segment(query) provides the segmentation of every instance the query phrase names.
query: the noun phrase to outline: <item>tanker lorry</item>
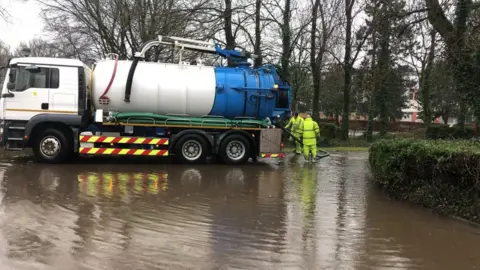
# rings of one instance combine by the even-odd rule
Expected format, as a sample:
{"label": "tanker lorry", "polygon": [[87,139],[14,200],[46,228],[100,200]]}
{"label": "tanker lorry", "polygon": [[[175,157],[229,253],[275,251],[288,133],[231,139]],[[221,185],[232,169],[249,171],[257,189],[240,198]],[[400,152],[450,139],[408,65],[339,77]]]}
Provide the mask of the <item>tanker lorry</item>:
{"label": "tanker lorry", "polygon": [[[251,158],[283,158],[282,129],[272,126],[270,119],[287,116],[290,112],[291,87],[280,78],[274,66],[268,64],[254,69],[248,61],[256,56],[244,51],[222,49],[218,44],[176,37],[159,37],[144,44],[131,60],[120,60],[118,55],[109,55],[104,59],[98,60],[91,68],[77,59],[25,57],[10,59],[6,67],[6,78],[2,88],[0,116],[0,143],[6,150],[15,151],[31,148],[39,162],[60,163],[79,155],[95,155],[174,156],[184,163],[196,163],[205,161],[208,157],[215,157],[228,164],[244,164]],[[207,66],[198,61],[194,64],[182,61],[184,50],[191,50],[229,59],[237,65],[229,66]],[[171,46],[177,63],[146,62],[148,49],[158,46]]]}

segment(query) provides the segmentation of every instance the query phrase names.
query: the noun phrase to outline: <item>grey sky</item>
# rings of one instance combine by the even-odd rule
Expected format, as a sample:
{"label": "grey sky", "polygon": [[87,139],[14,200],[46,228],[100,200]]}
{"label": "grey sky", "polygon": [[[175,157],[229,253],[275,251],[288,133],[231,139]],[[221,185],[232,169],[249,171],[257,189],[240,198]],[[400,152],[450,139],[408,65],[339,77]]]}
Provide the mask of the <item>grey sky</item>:
{"label": "grey sky", "polygon": [[40,37],[43,27],[43,25],[39,15],[40,13],[40,7],[36,2],[32,1],[25,2],[14,0],[0,0],[0,4],[11,14],[8,22],[0,21],[0,40],[9,45],[12,49],[18,46],[20,42],[24,41],[26,42],[36,37]]}

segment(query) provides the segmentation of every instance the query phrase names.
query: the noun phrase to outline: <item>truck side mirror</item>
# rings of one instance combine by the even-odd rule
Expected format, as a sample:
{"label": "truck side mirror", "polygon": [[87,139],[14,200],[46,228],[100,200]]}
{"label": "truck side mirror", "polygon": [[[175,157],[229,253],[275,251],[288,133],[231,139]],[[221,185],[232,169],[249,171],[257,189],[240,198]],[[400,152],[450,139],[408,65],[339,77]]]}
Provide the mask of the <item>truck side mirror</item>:
{"label": "truck side mirror", "polygon": [[10,90],[14,90],[15,88],[15,83],[11,82],[8,82],[7,85],[7,89]]}
{"label": "truck side mirror", "polygon": [[25,70],[31,73],[38,73],[42,70],[37,66],[32,65],[30,66],[25,67]]}

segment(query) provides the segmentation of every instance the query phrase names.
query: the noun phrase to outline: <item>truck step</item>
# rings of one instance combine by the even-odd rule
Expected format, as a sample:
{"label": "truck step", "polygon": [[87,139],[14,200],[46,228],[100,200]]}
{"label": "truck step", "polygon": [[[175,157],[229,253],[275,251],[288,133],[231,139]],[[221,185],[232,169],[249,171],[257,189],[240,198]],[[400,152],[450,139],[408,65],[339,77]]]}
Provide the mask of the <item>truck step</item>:
{"label": "truck step", "polygon": [[13,148],[7,147],[6,150],[11,151],[22,151],[25,149],[21,148]]}
{"label": "truck step", "polygon": [[25,130],[25,127],[19,126],[9,126],[8,129],[11,130]]}
{"label": "truck step", "polygon": [[22,141],[25,139],[21,138],[15,137],[11,137],[6,139],[9,141]]}

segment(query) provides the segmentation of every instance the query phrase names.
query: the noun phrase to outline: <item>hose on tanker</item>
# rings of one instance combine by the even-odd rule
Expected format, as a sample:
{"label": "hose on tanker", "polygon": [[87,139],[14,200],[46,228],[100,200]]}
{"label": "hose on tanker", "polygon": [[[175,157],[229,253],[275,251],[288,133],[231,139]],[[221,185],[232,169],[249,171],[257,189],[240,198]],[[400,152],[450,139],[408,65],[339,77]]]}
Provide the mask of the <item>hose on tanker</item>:
{"label": "hose on tanker", "polygon": [[90,104],[90,111],[93,116],[95,109],[95,107],[94,102],[92,102],[93,98],[93,88],[94,72],[95,66],[92,64],[90,71],[90,81],[89,90],[88,104]]}
{"label": "hose on tanker", "polygon": [[[293,140],[297,141],[299,143],[303,146],[303,142],[292,134],[292,133],[283,126],[280,126],[280,127],[288,136],[293,138]],[[326,151],[319,149],[316,151],[319,152],[323,153],[323,155],[319,153],[317,155],[317,159],[325,158],[326,157],[330,156],[330,153]]]}
{"label": "hose on tanker", "polygon": [[115,58],[114,69],[111,78],[107,87],[104,92],[99,98],[99,103],[102,104],[107,104],[109,103],[109,99],[106,95],[110,89],[111,85],[112,85],[115,78],[118,64],[118,60],[119,58],[118,54],[115,54]]}
{"label": "hose on tanker", "polygon": [[94,65],[92,64],[90,71],[90,81],[89,88],[90,86],[89,93],[91,99],[93,96],[93,88],[94,72]]}
{"label": "hose on tanker", "polygon": [[125,92],[125,96],[124,101],[128,103],[130,102],[131,89],[133,80],[133,76],[137,65],[139,60],[139,58],[135,58],[131,66],[128,74],[126,87]]}

